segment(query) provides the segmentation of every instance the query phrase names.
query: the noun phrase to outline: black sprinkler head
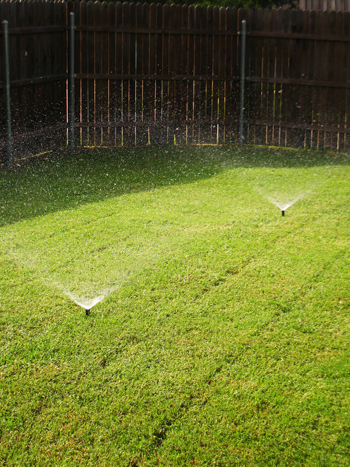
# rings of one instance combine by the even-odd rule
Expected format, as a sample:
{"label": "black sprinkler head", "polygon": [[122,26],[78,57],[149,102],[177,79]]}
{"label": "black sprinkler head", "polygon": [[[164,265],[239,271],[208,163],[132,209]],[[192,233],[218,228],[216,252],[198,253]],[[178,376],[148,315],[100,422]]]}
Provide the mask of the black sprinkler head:
{"label": "black sprinkler head", "polygon": [[90,315],[90,309],[86,309],[86,316]]}
{"label": "black sprinkler head", "polygon": [[282,216],[284,216],[285,215],[285,211],[283,209],[282,211]]}

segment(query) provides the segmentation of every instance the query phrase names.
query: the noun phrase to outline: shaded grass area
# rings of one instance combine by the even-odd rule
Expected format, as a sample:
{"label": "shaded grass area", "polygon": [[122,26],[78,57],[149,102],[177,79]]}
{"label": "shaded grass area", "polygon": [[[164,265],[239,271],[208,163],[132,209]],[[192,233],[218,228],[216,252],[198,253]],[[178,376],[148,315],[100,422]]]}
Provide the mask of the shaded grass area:
{"label": "shaded grass area", "polygon": [[189,149],[178,149],[171,147],[163,149],[127,149],[116,151],[85,152],[68,157],[50,154],[46,157],[21,162],[22,166],[17,171],[2,169],[0,176],[0,225],[38,216],[45,215],[49,212],[71,209],[84,205],[131,193],[147,191],[164,186],[186,184],[206,179],[229,168],[237,169],[237,182],[243,174],[254,176],[248,169],[257,168],[305,168],[349,165],[349,156],[342,154],[332,154],[309,151],[298,152],[286,150],[257,150],[253,148],[233,148],[196,147]]}
{"label": "shaded grass area", "polygon": [[[141,151],[85,154],[78,158],[41,160],[13,172],[2,172],[2,245],[0,251],[0,329],[2,341],[0,387],[1,461],[7,465],[61,465],[162,466],[348,465],[350,457],[349,365],[349,214],[350,170],[348,157],[316,153],[202,148],[193,150]],[[87,316],[43,277],[42,255],[50,266],[53,244],[47,242],[47,233],[53,231],[70,246],[61,251],[79,278],[75,253],[81,252],[81,239],[90,239],[91,222],[100,222],[89,251],[109,240],[117,245],[128,231],[145,240],[163,239],[169,249],[158,251],[157,261],[143,263],[118,292],[112,294]],[[295,188],[309,193],[282,216],[266,197],[276,180],[294,195]],[[90,255],[82,260],[91,265],[102,258],[107,277],[114,267],[105,256],[94,258]],[[39,252],[30,265],[26,260],[34,251]],[[20,254],[12,244],[14,239],[21,244]],[[59,236],[64,225],[67,231]]]}

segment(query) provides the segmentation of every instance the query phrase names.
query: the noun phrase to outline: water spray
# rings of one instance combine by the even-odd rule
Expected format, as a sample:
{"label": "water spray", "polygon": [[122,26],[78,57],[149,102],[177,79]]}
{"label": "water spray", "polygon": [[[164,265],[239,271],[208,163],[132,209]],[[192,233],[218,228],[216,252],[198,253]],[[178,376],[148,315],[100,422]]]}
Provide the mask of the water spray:
{"label": "water spray", "polygon": [[283,218],[285,215],[285,211],[297,201],[304,196],[305,193],[303,193],[301,194],[292,200],[285,202],[287,201],[277,201],[276,199],[267,196],[267,198],[270,201],[277,207],[281,210],[281,214]]}
{"label": "water spray", "polygon": [[88,316],[90,315],[90,312],[93,306],[100,302],[105,298],[105,293],[104,295],[100,295],[92,299],[88,298],[84,298],[78,297],[74,295],[70,292],[65,290],[65,294],[69,296],[75,303],[85,309],[85,315]]}

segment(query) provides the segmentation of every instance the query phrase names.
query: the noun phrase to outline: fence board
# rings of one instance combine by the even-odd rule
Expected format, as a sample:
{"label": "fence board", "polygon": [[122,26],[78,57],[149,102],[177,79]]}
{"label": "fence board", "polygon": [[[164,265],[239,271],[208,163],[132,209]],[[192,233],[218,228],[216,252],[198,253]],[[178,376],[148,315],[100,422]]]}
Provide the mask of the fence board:
{"label": "fence board", "polygon": [[[316,112],[318,128],[317,135],[317,147],[322,149],[325,147],[326,139],[326,133],[324,130],[326,122],[327,100],[327,89],[323,88],[317,88],[317,103]],[[326,80],[327,74],[327,69],[330,57],[330,43],[328,42],[325,44],[316,44],[315,49],[315,68],[314,75],[316,80]],[[327,22],[327,14],[320,11],[316,16],[316,33],[327,34],[328,27]]]}
{"label": "fence board", "polygon": [[[155,80],[150,80],[144,77],[149,76],[156,76],[160,65],[158,64],[159,58],[159,39],[158,34],[150,33],[143,33],[143,63],[142,61],[143,77],[142,86],[143,92],[143,101],[142,120],[145,124],[145,128],[142,137],[142,145],[147,146],[151,144],[159,145],[159,134],[158,129],[161,123],[156,121],[158,116],[160,120],[160,103],[157,102],[160,96],[160,88],[159,83]],[[142,12],[143,18],[143,29],[149,29],[149,31],[157,29],[158,14],[157,5],[153,3],[150,5],[144,4]]]}
{"label": "fence board", "polygon": [[[130,81],[127,79],[123,79],[122,86],[122,100],[121,104],[122,112],[122,116],[123,122],[130,122],[131,118],[130,99]],[[126,32],[123,32],[122,39],[122,52],[123,60],[122,75],[130,75],[130,33]],[[126,28],[130,25],[129,10],[129,4],[123,3],[122,6],[122,27]],[[125,129],[124,125],[122,128],[122,144],[127,146],[132,144],[132,140],[131,131],[128,125]]]}
{"label": "fence board", "polygon": [[[87,35],[87,47],[86,51],[87,63],[87,71],[88,75],[87,82],[87,100],[88,106],[87,110],[88,122],[91,123],[96,122],[95,103],[95,80],[91,77],[95,73],[94,56],[94,47],[95,33],[91,31]],[[94,23],[94,5],[93,1],[89,0],[87,4],[87,24],[92,27]],[[88,145],[93,147],[96,143],[96,139],[95,128],[89,128],[87,133],[88,137]]]}
{"label": "fence board", "polygon": [[[259,79],[263,77],[264,67],[264,39],[260,37],[248,36],[247,42],[250,53],[254,49],[250,64],[251,70],[248,69],[249,75],[258,78],[257,82],[253,82],[247,86],[246,95],[246,99],[248,102],[249,121],[259,120],[264,121],[265,95],[262,94],[262,88],[264,85]],[[246,18],[248,26],[253,19],[254,23],[247,29],[251,32],[258,32],[263,30],[264,20],[264,11],[259,8],[253,18],[247,17],[247,13],[239,12],[239,26],[241,31],[241,21]],[[249,125],[251,134],[251,141],[255,144],[265,144],[266,127],[263,125],[254,123]],[[239,58],[240,56],[240,49],[239,52]]]}
{"label": "fence board", "polygon": [[[122,123],[124,118],[123,113],[123,79],[115,79],[115,108],[113,113],[114,117],[114,121],[120,125],[115,128],[115,145],[120,147],[123,143],[123,130]],[[114,57],[116,73],[120,75],[123,69],[123,48],[122,44],[123,38],[123,34],[119,32],[115,32],[115,57]],[[123,21],[123,8],[121,2],[117,2],[116,5],[115,28],[119,29],[122,27]]]}
{"label": "fence board", "polygon": [[[350,43],[347,43],[345,48],[344,73],[344,81],[349,82],[350,78]],[[350,89],[346,88],[345,97],[345,107],[344,126],[346,129],[349,128],[350,106],[350,95],[349,90]],[[343,32],[345,37],[350,37],[350,13],[345,11],[344,16],[344,23]],[[345,151],[350,151],[350,140],[349,136],[344,132],[343,142]]]}
{"label": "fence board", "polygon": [[[74,50],[75,58],[75,73],[82,74],[82,68],[81,64],[82,60],[82,51],[80,45],[82,41],[81,35],[85,32],[82,31],[75,31],[75,36],[76,34],[78,40],[75,41],[75,52]],[[82,85],[81,80],[75,87],[75,122],[81,122],[81,99]],[[80,0],[75,0],[72,6],[72,12],[74,12],[75,18],[75,25],[81,25],[81,4]],[[80,126],[75,132],[75,145],[79,146],[82,145],[82,129]]]}
{"label": "fence board", "polygon": [[[174,139],[175,133],[175,122],[174,117],[176,109],[175,92],[175,85],[174,80],[168,80],[168,105],[167,103],[168,111],[168,143],[172,144],[176,141]],[[174,35],[170,33],[168,37],[168,73],[169,77],[175,77],[175,54],[177,54],[177,51],[174,46]],[[171,33],[175,28],[175,12],[176,10],[175,5],[171,5],[169,11],[169,29]]]}
{"label": "fence board", "polygon": [[[102,32],[101,35],[101,72],[107,79],[100,80],[100,89],[101,121],[109,123],[110,119],[109,110],[109,70],[109,53],[108,49],[109,43],[109,36],[108,32]],[[108,7],[108,3],[104,0],[101,4],[101,24],[105,25],[109,23]],[[101,132],[101,145],[103,146],[110,145],[110,132],[109,128],[103,128]]]}
{"label": "fence board", "polygon": [[[306,88],[294,85],[290,89],[290,96],[288,120],[292,123],[296,121],[303,122],[304,120],[302,113],[303,109],[303,105],[302,100],[305,89]],[[302,45],[303,41],[298,39],[296,40],[290,41],[289,77],[293,79],[299,79],[303,73],[301,58],[303,54]],[[288,136],[290,140],[289,144],[294,147],[304,147],[305,134],[303,129],[298,129],[290,128]],[[302,32],[303,22],[302,11],[294,11],[290,12],[290,30],[298,34]]]}
{"label": "fence board", "polygon": [[[94,74],[102,74],[102,42],[101,31],[94,32]],[[101,98],[103,81],[100,79],[95,79],[94,100],[94,118],[96,123],[102,123],[102,103]],[[93,5],[94,25],[97,29],[102,25],[101,8],[101,4],[99,0],[96,0]],[[96,127],[98,128],[95,133],[95,145],[99,146],[103,145],[103,127]]]}
{"label": "fence board", "polygon": [[[187,80],[178,81],[178,105],[176,119],[179,123],[176,127],[177,144],[186,145],[187,143],[187,129],[186,120],[182,117],[186,116],[187,98]],[[180,47],[178,51],[179,57],[179,75],[185,75],[186,65],[187,65],[186,56],[187,49],[186,46],[186,34],[181,34]],[[179,11],[178,14],[178,20],[179,28],[184,31],[188,26],[188,5],[184,5],[180,7],[178,6]]]}
{"label": "fence board", "polygon": [[[230,36],[226,36],[226,84],[225,107],[225,143],[235,143],[237,131],[236,123],[237,119],[238,82],[237,75],[238,77],[237,62],[237,37],[234,35]],[[235,33],[237,32],[237,8],[228,8],[226,18],[226,30]]]}
{"label": "fence board", "polygon": [[[76,117],[80,124],[84,122],[88,122],[88,79],[81,79],[78,83],[76,79],[77,94],[79,95],[78,105],[79,103],[79,114],[78,118]],[[79,41],[77,45],[78,52],[80,56],[80,66],[81,74],[86,76],[88,69],[87,53],[88,43],[88,31],[81,31],[79,35]],[[80,17],[78,21],[76,18],[76,25],[87,25],[87,4],[86,0],[82,0],[80,3]],[[88,146],[89,144],[88,132],[87,128],[81,128],[79,133],[80,139],[80,144],[83,146]],[[77,31],[75,35],[78,35]]]}
{"label": "fence board", "polygon": [[[300,102],[299,117],[300,121],[306,124],[312,124],[312,106],[309,104],[312,103],[310,92],[310,88],[306,86],[302,86],[300,90]],[[301,69],[300,73],[308,77],[308,61],[310,58],[310,54],[309,50],[312,45],[312,41],[301,41],[299,51],[300,49],[300,65]],[[302,33],[304,34],[308,32],[310,27],[310,16],[308,11],[304,11],[299,14],[301,23]],[[304,131],[302,144],[305,148],[310,146],[310,132],[305,129]]]}
{"label": "fence board", "polygon": [[[166,143],[166,126],[163,120],[163,80],[155,80],[154,85],[154,112],[153,116],[156,126],[154,130],[150,129],[150,143],[154,145],[161,146]],[[162,54],[163,48],[163,35],[155,35],[155,47],[154,51],[156,54],[155,75],[161,76],[163,72],[163,58]],[[156,22],[156,28],[161,30],[163,23],[163,5],[157,4],[155,8]],[[153,49],[150,49],[150,53],[153,53]]]}
{"label": "fence board", "polygon": [[[192,142],[194,144],[200,144],[201,140],[201,131],[203,128],[203,124],[201,124],[201,109],[202,105],[201,98],[201,84],[198,79],[201,73],[201,55],[200,51],[201,45],[201,34],[195,34],[193,42],[193,75],[195,78],[193,82],[192,88],[193,92],[193,102],[192,107],[193,111]],[[194,10],[194,29],[201,32],[202,18],[201,11],[201,7],[196,6]]]}
{"label": "fence board", "polygon": [[[135,75],[136,69],[136,33],[133,31],[136,25],[136,6],[134,2],[129,5],[129,19],[132,32],[130,34],[129,50],[130,56],[129,60],[130,74],[131,76]],[[137,121],[136,104],[137,106],[137,83],[136,79],[129,79],[129,105],[130,121],[136,123]],[[129,136],[129,143],[127,144],[134,146],[136,143],[137,128],[135,124],[131,129]]]}
{"label": "fence board", "polygon": [[[194,88],[195,86],[194,81],[187,81],[187,92],[186,97],[187,101],[186,106],[187,134],[187,144],[194,144],[195,142],[194,112]],[[186,45],[187,43],[187,49],[186,64],[187,76],[194,76],[195,71],[194,68],[194,35],[189,34],[185,40]],[[195,15],[195,10],[192,4],[188,9],[188,30],[194,29]]]}
{"label": "fence board", "polygon": [[[346,91],[344,88],[329,88],[328,101],[333,103],[329,110],[327,122],[327,125],[336,127],[345,125],[345,113]],[[334,81],[339,79],[343,81],[345,76],[344,71],[344,64],[346,60],[345,55],[344,42],[338,43],[332,42],[331,47],[331,55],[332,61],[329,68],[328,75],[328,81]],[[343,19],[344,15],[341,11],[337,13],[333,12],[330,15],[331,24],[329,33],[332,35],[339,34],[343,34]],[[338,150],[340,149],[340,132],[331,132],[330,148]]]}

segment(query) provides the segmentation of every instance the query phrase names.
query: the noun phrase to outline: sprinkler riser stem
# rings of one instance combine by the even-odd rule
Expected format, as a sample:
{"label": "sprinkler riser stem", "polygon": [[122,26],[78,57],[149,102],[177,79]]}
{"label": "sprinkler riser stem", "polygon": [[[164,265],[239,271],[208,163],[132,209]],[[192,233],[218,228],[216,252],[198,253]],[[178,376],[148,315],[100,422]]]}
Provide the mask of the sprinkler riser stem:
{"label": "sprinkler riser stem", "polygon": [[87,317],[90,313],[90,309],[86,309],[86,315]]}
{"label": "sprinkler riser stem", "polygon": [[285,211],[283,209],[282,211],[282,216],[284,216],[285,215]]}

